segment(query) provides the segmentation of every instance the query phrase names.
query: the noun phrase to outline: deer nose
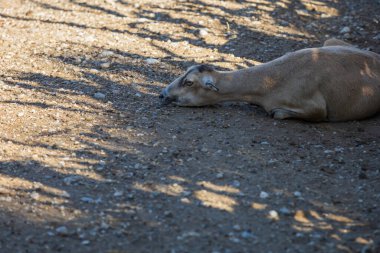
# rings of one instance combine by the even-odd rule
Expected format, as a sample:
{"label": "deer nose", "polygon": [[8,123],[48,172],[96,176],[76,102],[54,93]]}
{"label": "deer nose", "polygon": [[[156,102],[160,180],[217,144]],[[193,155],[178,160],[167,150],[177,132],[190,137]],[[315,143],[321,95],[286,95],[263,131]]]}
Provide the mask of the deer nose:
{"label": "deer nose", "polygon": [[163,99],[167,97],[168,95],[166,89],[163,89],[159,96],[159,99]]}

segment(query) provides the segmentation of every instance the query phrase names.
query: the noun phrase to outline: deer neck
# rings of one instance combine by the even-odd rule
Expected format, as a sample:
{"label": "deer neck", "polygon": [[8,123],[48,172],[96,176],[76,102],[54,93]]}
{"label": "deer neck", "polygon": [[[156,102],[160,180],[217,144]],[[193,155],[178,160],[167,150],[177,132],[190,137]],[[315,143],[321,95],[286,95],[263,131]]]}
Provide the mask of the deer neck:
{"label": "deer neck", "polygon": [[253,103],[261,105],[267,91],[270,90],[271,86],[277,83],[275,80],[274,75],[276,73],[271,73],[270,68],[267,67],[265,63],[257,66],[240,70],[232,71],[218,72],[217,77],[217,86],[219,90],[221,101],[244,101]]}

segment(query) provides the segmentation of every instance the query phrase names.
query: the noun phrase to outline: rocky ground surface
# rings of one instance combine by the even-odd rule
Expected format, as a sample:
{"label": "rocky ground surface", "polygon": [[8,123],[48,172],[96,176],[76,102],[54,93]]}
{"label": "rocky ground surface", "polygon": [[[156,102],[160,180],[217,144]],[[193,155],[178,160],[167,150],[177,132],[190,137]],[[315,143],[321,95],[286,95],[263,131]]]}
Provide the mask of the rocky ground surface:
{"label": "rocky ground surface", "polygon": [[380,220],[380,116],[357,122],[315,124],[295,120],[274,121],[260,108],[248,104],[232,103],[203,108],[162,107],[157,97],[161,89],[193,63],[210,63],[221,69],[237,69],[268,61],[287,52],[302,48],[321,45],[326,38],[339,37],[364,49],[380,53],[380,1],[376,0],[233,0],[227,1],[205,0],[194,1],[178,0],[0,0],[0,252],[102,252],[111,253],[134,252],[211,252],[215,253],[252,252],[379,252]]}

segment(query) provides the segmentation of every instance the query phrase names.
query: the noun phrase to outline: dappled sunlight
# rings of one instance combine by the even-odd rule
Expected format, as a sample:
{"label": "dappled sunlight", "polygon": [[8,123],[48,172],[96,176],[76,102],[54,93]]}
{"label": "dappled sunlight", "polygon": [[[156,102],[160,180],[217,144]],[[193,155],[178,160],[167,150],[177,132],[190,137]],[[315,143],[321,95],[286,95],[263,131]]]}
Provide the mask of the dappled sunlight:
{"label": "dappled sunlight", "polygon": [[267,209],[268,205],[266,204],[255,202],[253,202],[252,205],[251,205],[253,209],[261,211]]}
{"label": "dappled sunlight", "polygon": [[240,193],[240,190],[236,188],[230,186],[224,185],[223,186],[214,184],[212,182],[202,181],[200,182],[197,183],[197,184],[206,188],[217,192],[232,193],[236,194]]}
{"label": "dappled sunlight", "polygon": [[[83,215],[79,209],[70,208],[70,210],[66,210],[65,206],[71,204],[71,196],[67,191],[44,184],[37,181],[31,181],[23,179],[19,177],[13,177],[2,174],[0,174],[0,206],[2,212],[7,211],[24,218],[29,222],[66,221],[70,221],[70,220],[79,218]],[[57,210],[50,210],[51,205],[61,207]]]}
{"label": "dappled sunlight", "polygon": [[[38,246],[47,251],[64,252],[66,244],[78,251],[97,249],[102,252],[146,251],[183,252],[189,244],[193,252],[264,251],[271,245],[279,244],[284,253],[294,247],[335,251],[339,248],[360,249],[373,242],[371,222],[378,207],[369,202],[356,202],[375,184],[369,172],[376,161],[367,161],[368,153],[375,154],[378,146],[366,135],[376,122],[366,122],[363,127],[356,122],[334,126],[326,123],[311,126],[302,122],[282,122],[269,120],[264,112],[249,104],[226,104],[201,108],[162,107],[158,98],[161,89],[192,64],[212,64],[222,71],[238,69],[268,61],[287,52],[316,45],[332,30],[339,34],[340,22],[334,27],[328,26],[342,15],[341,1],[298,0],[186,1],[138,0],[107,1],[15,0],[20,3],[15,7],[0,8],[0,42],[2,46],[0,66],[0,104],[4,106],[0,113],[0,225],[6,238],[0,238],[0,246],[8,242],[16,251],[28,247],[32,253]],[[326,166],[338,164],[337,169],[327,176],[318,160],[321,153]],[[354,180],[343,188],[353,194],[348,196],[334,188],[348,178]],[[352,161],[348,152],[363,151],[363,161]],[[265,77],[265,87],[271,89],[280,81],[273,77]],[[373,88],[362,87],[362,96],[373,96]],[[360,74],[370,77],[375,73],[365,65]],[[318,51],[313,51],[312,60],[318,61]],[[338,158],[323,152],[329,148]],[[362,168],[364,175],[354,174]]]}
{"label": "dappled sunlight", "polygon": [[199,200],[201,201],[204,206],[213,208],[229,212],[233,212],[234,208],[237,204],[237,203],[233,198],[220,194],[219,194],[205,190],[202,190],[194,192],[194,196]]}
{"label": "dappled sunlight", "polygon": [[361,222],[357,222],[345,216],[336,214],[328,213],[324,212],[320,214],[314,210],[303,211],[305,210],[297,210],[294,215],[295,224],[293,226],[294,230],[305,232],[311,232],[315,230],[338,231],[343,234],[351,232],[345,227],[351,227],[366,226]]}
{"label": "dappled sunlight", "polygon": [[70,198],[70,194],[66,191],[56,188],[48,186],[38,182],[32,182],[21,178],[15,177],[11,177],[6,175],[0,174],[0,184],[1,194],[14,194],[19,196],[19,197],[27,195],[31,195],[31,193],[35,192],[42,192],[41,197],[35,198],[31,196],[35,201],[40,202],[47,202],[49,201],[55,204],[62,204],[68,202],[67,198]]}
{"label": "dappled sunlight", "polygon": [[170,196],[180,196],[182,192],[183,194],[184,189],[183,187],[176,183],[168,185],[159,184],[149,183],[135,183],[133,187],[138,190],[146,192],[157,192],[169,195]]}

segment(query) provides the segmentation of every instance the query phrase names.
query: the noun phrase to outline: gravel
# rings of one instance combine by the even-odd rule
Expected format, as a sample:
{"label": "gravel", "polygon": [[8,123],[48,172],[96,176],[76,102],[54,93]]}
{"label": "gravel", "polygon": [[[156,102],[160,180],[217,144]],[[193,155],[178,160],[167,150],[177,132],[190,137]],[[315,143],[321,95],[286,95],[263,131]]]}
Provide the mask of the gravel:
{"label": "gravel", "polygon": [[2,252],[231,252],[334,252],[378,251],[376,241],[379,234],[379,149],[380,117],[354,122],[316,124],[293,120],[275,121],[261,109],[247,103],[229,103],[199,108],[163,107],[158,98],[160,91],[193,64],[212,64],[218,69],[227,71],[257,65],[298,49],[320,46],[326,38],[337,37],[364,49],[380,52],[379,35],[379,6],[377,1],[222,1],[144,1],[140,0],[106,1],[28,1],[0,1],[0,128],[0,244]]}

